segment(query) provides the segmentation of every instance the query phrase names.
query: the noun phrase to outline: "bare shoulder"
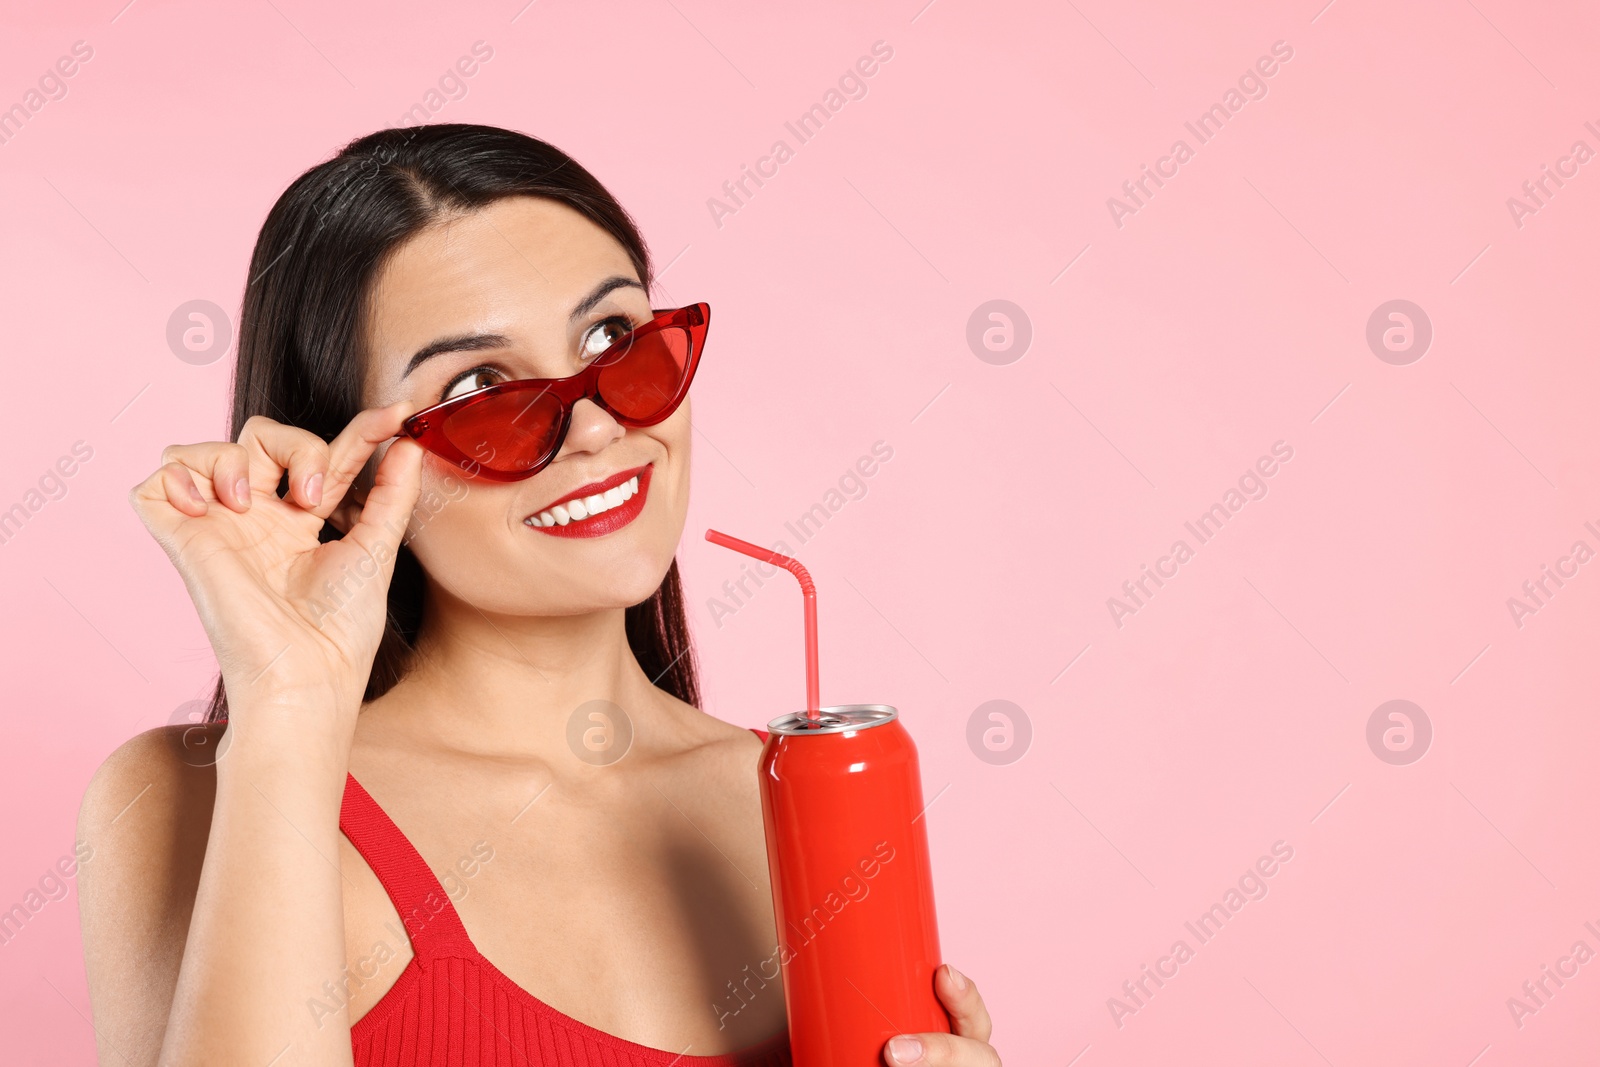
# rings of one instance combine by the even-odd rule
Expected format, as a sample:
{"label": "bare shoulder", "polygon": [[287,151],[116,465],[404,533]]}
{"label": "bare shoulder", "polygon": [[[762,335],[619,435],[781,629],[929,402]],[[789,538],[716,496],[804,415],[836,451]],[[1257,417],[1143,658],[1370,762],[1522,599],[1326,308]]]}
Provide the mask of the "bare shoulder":
{"label": "bare shoulder", "polygon": [[202,844],[209,826],[216,785],[215,765],[219,750],[225,751],[224,724],[162,726],[137,735],[118,747],[99,768],[88,785],[79,814],[79,838],[100,854],[130,846],[161,849],[174,847],[198,830]]}
{"label": "bare shoulder", "polygon": [[667,698],[688,728],[689,743],[672,762],[674,774],[697,783],[697,787],[707,799],[716,798],[719,802],[759,813],[756,803],[758,782],[757,766],[763,747],[762,739],[748,728],[730,723],[667,694]]}
{"label": "bare shoulder", "polygon": [[95,773],[86,790],[78,818],[79,906],[91,998],[104,1061],[109,1049],[140,1063],[157,1061],[196,896],[210,828],[216,783],[215,762],[226,731],[222,724],[161,727],[139,734],[116,749]]}
{"label": "bare shoulder", "polygon": [[205,851],[216,788],[215,764],[219,747],[224,744],[224,724],[163,726],[137,735],[116,749],[97,770],[86,790],[78,818],[78,846],[88,857],[80,876],[81,903],[86,939],[93,933],[96,920],[171,922],[173,910],[181,911],[186,924]]}
{"label": "bare shoulder", "polygon": [[695,742],[696,751],[703,755],[743,762],[747,756],[752,761],[762,749],[762,740],[748,728],[729,723],[684,701],[669,693],[662,691],[661,696],[681,719],[690,724],[689,731]]}

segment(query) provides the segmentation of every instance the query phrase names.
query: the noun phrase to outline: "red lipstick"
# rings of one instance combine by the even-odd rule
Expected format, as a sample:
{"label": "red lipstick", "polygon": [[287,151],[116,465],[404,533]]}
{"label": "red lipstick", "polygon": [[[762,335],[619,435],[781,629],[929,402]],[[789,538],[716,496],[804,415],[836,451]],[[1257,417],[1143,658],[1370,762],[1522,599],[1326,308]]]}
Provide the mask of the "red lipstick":
{"label": "red lipstick", "polygon": [[[529,516],[523,522],[531,528],[551,536],[574,538],[598,537],[622,528],[635,520],[644,508],[653,465],[647,465],[620,472],[603,480],[581,486]],[[586,503],[578,505],[586,512],[586,518],[577,518],[572,509],[574,503],[605,495],[607,491],[620,489],[634,478],[638,477],[638,489],[631,497],[596,514],[588,515],[589,508]],[[561,524],[554,510],[559,507],[570,516],[568,523]],[[544,526],[540,517],[544,514],[550,514],[558,520],[555,525]]]}

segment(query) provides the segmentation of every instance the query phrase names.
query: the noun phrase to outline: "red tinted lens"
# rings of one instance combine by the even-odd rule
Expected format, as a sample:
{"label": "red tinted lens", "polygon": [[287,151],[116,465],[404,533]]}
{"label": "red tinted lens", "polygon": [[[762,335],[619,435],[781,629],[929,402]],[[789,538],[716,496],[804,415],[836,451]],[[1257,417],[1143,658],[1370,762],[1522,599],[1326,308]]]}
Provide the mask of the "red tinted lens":
{"label": "red tinted lens", "polygon": [[445,438],[470,460],[497,472],[514,473],[529,469],[543,461],[557,447],[562,418],[562,405],[555,396],[546,391],[510,390],[466,405],[447,417],[440,428]]}
{"label": "red tinted lens", "polygon": [[618,342],[626,347],[615,355],[611,349],[601,355],[598,387],[601,398],[612,411],[627,419],[652,420],[663,417],[682,389],[691,351],[691,339],[688,331],[680,327],[668,327],[647,333],[633,340]]}

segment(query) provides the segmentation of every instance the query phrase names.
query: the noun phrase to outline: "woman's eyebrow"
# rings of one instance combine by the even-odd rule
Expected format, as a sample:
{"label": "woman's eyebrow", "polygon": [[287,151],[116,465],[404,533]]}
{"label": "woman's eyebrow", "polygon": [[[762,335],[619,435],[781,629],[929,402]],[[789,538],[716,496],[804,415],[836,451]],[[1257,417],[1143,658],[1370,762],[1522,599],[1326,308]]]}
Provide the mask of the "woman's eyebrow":
{"label": "woman's eyebrow", "polygon": [[425,361],[439,354],[458,351],[470,351],[506,347],[511,343],[506,335],[473,333],[438,339],[423,347],[411,358],[401,376],[402,380]]}
{"label": "woman's eyebrow", "polygon": [[[505,335],[473,333],[437,339],[417,351],[411,358],[401,376],[402,380],[423,363],[434,356],[450,352],[482,350],[509,346],[510,340]],[[606,295],[619,288],[630,287],[643,290],[644,286],[636,280],[620,276],[614,276],[602,282],[574,307],[569,316],[569,322],[575,321],[594,308]]]}
{"label": "woman's eyebrow", "polygon": [[593,308],[608,294],[618,288],[629,287],[643,290],[644,286],[634,279],[621,276],[613,276],[600,283],[595,289],[575,306],[569,316],[569,323],[574,322]]}

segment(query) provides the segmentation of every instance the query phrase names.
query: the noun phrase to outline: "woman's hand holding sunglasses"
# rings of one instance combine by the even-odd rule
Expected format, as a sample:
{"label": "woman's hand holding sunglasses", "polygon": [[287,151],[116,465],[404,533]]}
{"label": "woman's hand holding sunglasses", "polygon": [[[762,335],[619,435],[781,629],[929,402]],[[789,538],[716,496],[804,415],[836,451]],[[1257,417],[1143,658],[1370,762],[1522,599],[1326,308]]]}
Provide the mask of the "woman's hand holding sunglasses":
{"label": "woman's hand holding sunglasses", "polygon": [[[182,575],[219,661],[234,722],[259,705],[295,729],[341,725],[352,730],[387,616],[387,591],[399,544],[419,495],[422,448],[407,438],[396,440],[383,456],[363,505],[340,503],[378,445],[395,435],[415,407],[408,401],[359,413],[330,444],[307,431],[258,416],[248,419],[237,441],[168,446],[160,468],[130,492],[131,505]],[[318,543],[324,520],[338,508],[350,529],[341,540]],[[280,499],[278,485],[287,472],[288,494]]]}

